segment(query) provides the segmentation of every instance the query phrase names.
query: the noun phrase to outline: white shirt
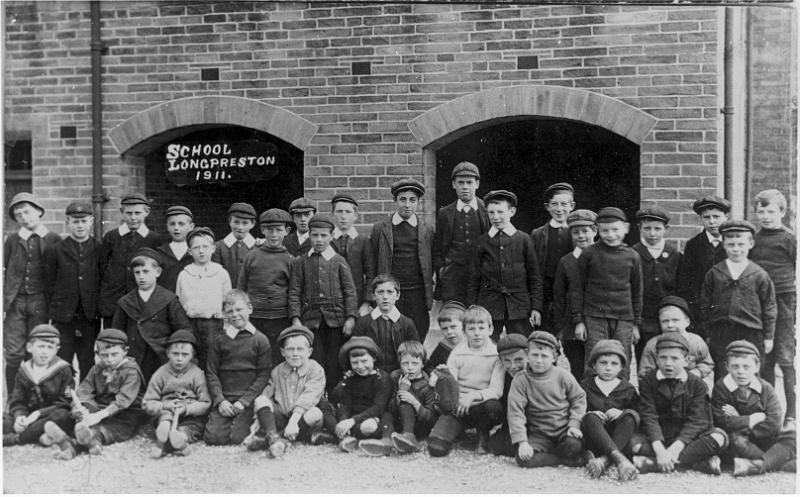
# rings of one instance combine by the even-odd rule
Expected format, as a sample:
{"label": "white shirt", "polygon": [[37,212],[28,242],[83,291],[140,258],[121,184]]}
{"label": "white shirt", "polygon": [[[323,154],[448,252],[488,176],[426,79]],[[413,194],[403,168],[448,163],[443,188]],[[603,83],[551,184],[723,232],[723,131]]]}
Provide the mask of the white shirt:
{"label": "white shirt", "polygon": [[257,330],[249,321],[243,330],[239,330],[230,324],[226,324],[224,330],[227,336],[232,339],[235,339],[238,334],[242,331],[246,331],[250,333],[254,336]]}
{"label": "white shirt", "polygon": [[749,264],[749,260],[745,259],[744,261],[736,263],[731,261],[730,259],[726,259],[725,261],[728,269],[731,275],[734,280],[738,280],[741,275],[746,268]]}
{"label": "white shirt", "polygon": [[577,260],[580,256],[582,252],[582,249],[578,247],[575,247],[572,252],[573,257]]}
{"label": "white shirt", "polygon": [[417,227],[418,221],[416,214],[412,214],[408,219],[403,219],[396,211],[393,215],[391,220],[392,224],[396,226],[405,221],[413,227]]}
{"label": "white shirt", "polygon": [[607,398],[610,394],[621,382],[621,381],[618,377],[608,381],[602,380],[599,376],[595,376],[595,382],[598,387]]}
{"label": "white shirt", "polygon": [[188,244],[184,241],[182,242],[170,242],[169,245],[170,248],[175,257],[179,260],[183,258],[188,251]]}
{"label": "white shirt", "polygon": [[[140,236],[145,237],[151,232],[143,222],[136,231]],[[122,224],[118,229],[120,236],[124,236],[130,232],[130,230],[127,224]]]}
{"label": "white shirt", "polygon": [[654,246],[647,243],[644,238],[640,240],[642,244],[648,251],[654,259],[658,259],[664,251],[666,241],[663,238],[659,243],[659,244]]}
{"label": "white shirt", "polygon": [[[508,236],[512,236],[518,231],[513,225],[510,224],[501,230]],[[488,231],[489,238],[493,238],[500,231],[493,226]]]}
{"label": "white shirt", "polygon": [[[230,232],[223,240],[224,244],[229,248],[233,246],[237,241],[236,237]],[[255,239],[252,235],[248,233],[241,241],[249,248],[253,247],[255,243]]]}
{"label": "white shirt", "polygon": [[721,235],[720,237],[716,237],[712,236],[706,229],[705,233],[710,243],[716,247],[722,240]]}
{"label": "white shirt", "polygon": [[[397,308],[393,307],[386,315],[391,321],[396,323],[400,319],[401,314]],[[376,320],[384,316],[380,309],[376,307],[370,314],[372,319]]]}
{"label": "white shirt", "polygon": [[339,239],[342,235],[347,234],[350,239],[354,239],[358,236],[358,232],[355,228],[351,226],[351,227],[347,232],[343,232],[338,228],[334,228],[333,237],[335,239]]}
{"label": "white shirt", "polygon": [[42,238],[46,235],[49,231],[44,225],[40,224],[32,231],[27,229],[28,228],[21,227],[18,233],[21,239],[25,241],[29,239],[31,235],[35,234]]}
{"label": "white shirt", "polygon": [[300,233],[298,230],[297,235],[299,245],[301,245],[308,239],[310,232]]}
{"label": "white shirt", "polygon": [[473,210],[477,211],[478,210],[478,206],[477,199],[473,198],[473,200],[468,203],[465,203],[460,200],[461,199],[457,200],[456,210],[460,212],[463,211],[466,206],[468,206]]}
{"label": "white shirt", "polygon": [[143,301],[143,302],[147,302],[151,296],[155,289],[155,284],[151,289],[146,291],[140,290],[138,290],[139,295]]}
{"label": "white shirt", "polygon": [[[320,255],[327,261],[331,260],[336,254],[336,251],[329,245]],[[313,248],[308,252],[308,254],[309,258],[315,252]]]}

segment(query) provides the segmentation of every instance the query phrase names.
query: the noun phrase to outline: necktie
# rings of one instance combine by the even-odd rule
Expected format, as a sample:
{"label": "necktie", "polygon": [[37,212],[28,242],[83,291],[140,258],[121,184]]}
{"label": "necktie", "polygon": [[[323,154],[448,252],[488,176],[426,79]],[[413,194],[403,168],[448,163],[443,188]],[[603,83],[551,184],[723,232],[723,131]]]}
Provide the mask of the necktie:
{"label": "necktie", "polygon": [[343,234],[341,238],[342,257],[346,259],[347,259],[348,241],[349,237],[347,234]]}

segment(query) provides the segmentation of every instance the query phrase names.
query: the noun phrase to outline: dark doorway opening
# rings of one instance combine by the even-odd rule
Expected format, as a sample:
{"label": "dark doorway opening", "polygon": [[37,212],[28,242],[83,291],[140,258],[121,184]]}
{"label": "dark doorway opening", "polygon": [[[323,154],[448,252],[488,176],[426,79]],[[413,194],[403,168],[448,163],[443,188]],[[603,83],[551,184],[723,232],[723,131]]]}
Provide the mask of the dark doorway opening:
{"label": "dark doorway opening", "polygon": [[[146,156],[146,196],[152,200],[151,213],[147,224],[161,234],[165,232],[164,212],[171,205],[184,205],[192,211],[196,225],[210,227],[219,240],[228,233],[227,210],[234,201],[251,203],[259,214],[267,209],[275,207],[286,209],[292,200],[303,195],[303,152],[291,144],[273,136],[254,129],[228,126],[189,132],[175,140],[186,142],[218,142],[223,141],[234,143],[254,140],[275,146],[276,154],[277,174],[262,180],[243,182],[223,182],[178,186],[168,180],[166,155],[168,143],[156,149]],[[258,229],[253,229],[253,236],[259,236]]]}
{"label": "dark doorway opening", "polygon": [[637,145],[623,137],[595,125],[560,119],[535,118],[503,123],[477,130],[451,142],[437,151],[437,208],[457,200],[451,185],[450,172],[457,163],[465,160],[475,163],[480,168],[482,177],[478,193],[481,197],[491,190],[506,189],[515,193],[520,201],[513,222],[518,229],[528,232],[548,221],[549,215],[544,209],[543,192],[548,185],[563,181],[569,182],[575,189],[576,208],[584,208],[596,211],[603,206],[615,206],[624,210],[632,224],[628,244],[639,240],[635,228],[634,217],[640,203],[640,151]]}

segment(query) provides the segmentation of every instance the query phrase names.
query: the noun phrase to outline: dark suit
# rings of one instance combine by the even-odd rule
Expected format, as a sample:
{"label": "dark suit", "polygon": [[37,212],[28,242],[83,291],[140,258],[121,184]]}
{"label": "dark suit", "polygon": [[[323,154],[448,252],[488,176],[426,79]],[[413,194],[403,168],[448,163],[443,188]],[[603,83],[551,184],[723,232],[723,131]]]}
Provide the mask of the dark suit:
{"label": "dark suit", "polygon": [[366,336],[372,339],[379,347],[383,354],[383,360],[379,365],[381,369],[388,372],[400,369],[399,360],[397,356],[397,349],[402,342],[412,340],[419,341],[419,334],[412,320],[402,314],[396,322],[387,319],[389,330],[388,336],[382,336],[379,330],[378,321],[384,318],[380,317],[374,320],[371,315],[366,315],[357,319],[352,336]]}
{"label": "dark suit", "polygon": [[145,238],[138,233],[130,232],[122,236],[117,228],[104,234],[100,254],[101,279],[98,306],[98,311],[101,317],[110,318],[114,315],[116,309],[117,301],[127,293],[137,288],[130,263],[136,253],[139,249],[147,247],[155,249],[161,244],[161,237],[151,230]]}
{"label": "dark suit", "polygon": [[162,270],[161,274],[158,279],[158,285],[175,293],[178,276],[184,268],[194,261],[188,250],[180,260],[176,258],[168,242],[156,248],[162,256],[161,266]]}
{"label": "dark suit", "polygon": [[696,333],[706,337],[706,331],[699,326],[701,318],[699,310],[701,289],[706,273],[717,263],[726,259],[726,254],[721,241],[715,248],[709,241],[704,229],[697,235],[687,241],[682,259],[678,269],[677,280],[677,294],[686,300],[690,308],[692,321]]}
{"label": "dark suit", "polygon": [[375,261],[372,249],[372,245],[368,237],[360,235],[354,239],[348,236],[345,242],[344,236],[332,240],[331,245],[337,253],[345,258],[349,266],[356,288],[357,300],[359,304],[368,303],[373,299],[370,293],[370,286],[372,281],[376,275],[375,270]]}
{"label": "dark suit", "polygon": [[312,246],[310,236],[300,245],[297,233],[295,230],[284,238],[283,244],[291,255],[295,257],[306,254],[311,250]]}

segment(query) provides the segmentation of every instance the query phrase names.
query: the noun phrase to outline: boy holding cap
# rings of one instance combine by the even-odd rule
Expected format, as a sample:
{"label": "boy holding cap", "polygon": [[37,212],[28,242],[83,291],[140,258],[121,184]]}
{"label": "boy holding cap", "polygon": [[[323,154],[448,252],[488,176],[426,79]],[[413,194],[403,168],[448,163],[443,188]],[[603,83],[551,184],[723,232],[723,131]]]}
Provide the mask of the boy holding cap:
{"label": "boy holding cap", "polygon": [[492,338],[496,343],[505,327],[506,333],[518,333],[526,336],[537,326],[541,324],[542,296],[542,282],[537,258],[531,238],[514,227],[510,219],[516,214],[517,196],[505,189],[488,192],[484,199],[492,226],[487,233],[480,236],[473,251],[472,266],[468,287],[467,302],[485,307],[491,313],[493,330]]}
{"label": "boy holding cap", "polygon": [[731,208],[731,203],[726,199],[716,196],[706,196],[694,202],[693,210],[701,219],[703,230],[685,243],[684,254],[678,269],[677,284],[677,295],[683,298],[689,303],[690,317],[697,324],[695,332],[704,338],[708,338],[707,332],[701,328],[700,301],[701,288],[706,273],[716,264],[723,261],[726,257],[719,228],[728,218],[728,214]]}
{"label": "boy holding cap", "polygon": [[669,295],[675,295],[677,287],[677,273],[682,257],[681,253],[671,245],[666,243],[665,236],[669,226],[670,218],[668,212],[662,207],[656,204],[652,204],[644,207],[637,212],[636,216],[639,226],[641,240],[632,247],[640,256],[642,268],[643,297],[642,321],[639,328],[641,336],[635,346],[636,362],[640,361],[646,342],[660,334],[660,329],[657,306],[661,299]]}
{"label": "boy holding cap", "polygon": [[700,307],[704,330],[708,331],[709,346],[715,365],[715,378],[721,378],[725,375],[726,351],[727,345],[736,340],[748,340],[757,347],[761,356],[772,351],[777,311],[774,286],[768,274],[759,266],[748,259],[748,254],[754,243],[755,227],[747,221],[726,221],[719,227],[727,259],[714,265],[705,276],[700,297]]}
{"label": "boy holding cap", "polygon": [[166,226],[170,241],[156,248],[161,253],[162,271],[157,284],[175,293],[178,274],[193,261],[187,242],[187,235],[195,226],[192,213],[186,206],[172,206],[167,209],[165,214]]}
{"label": "boy holding cap", "polygon": [[231,229],[230,233],[216,243],[212,261],[221,264],[228,273],[233,287],[238,289],[239,272],[245,256],[256,245],[256,239],[249,233],[255,225],[257,215],[254,207],[248,203],[238,202],[232,204],[228,210],[228,222]]}
{"label": "boy holding cap", "polygon": [[309,236],[309,222],[312,216],[316,214],[317,210],[312,200],[305,197],[302,197],[291,201],[288,211],[291,216],[296,229],[284,238],[284,245],[292,256],[296,257],[306,253],[311,249],[312,243]]}
{"label": "boy holding cap", "polygon": [[461,302],[466,302],[466,291],[469,274],[470,258],[478,237],[489,230],[490,224],[484,202],[476,197],[476,192],[480,185],[480,175],[477,165],[464,161],[456,165],[451,172],[452,186],[457,195],[457,200],[440,209],[436,219],[436,230],[432,248],[432,259],[434,271],[437,276],[436,298],[446,301],[454,300]]}
{"label": "boy holding cap", "polygon": [[375,261],[369,237],[360,235],[353,225],[358,218],[358,203],[354,196],[348,193],[335,194],[331,201],[332,207],[332,216],[336,226],[334,230],[331,245],[348,263],[356,286],[357,300],[360,304],[358,315],[363,316],[369,313],[371,309],[368,289],[375,275]]}
{"label": "boy holding cap", "polygon": [[68,236],[54,245],[47,247],[44,252],[47,279],[51,294],[49,306],[49,318],[57,329],[62,330],[59,356],[71,364],[73,357],[77,355],[80,378],[84,378],[94,363],[94,343],[97,333],[97,296],[100,280],[99,256],[101,248],[100,244],[92,235],[93,217],[91,207],[88,203],[72,202],[66,209],[66,225]]}
{"label": "boy holding cap", "polygon": [[40,222],[45,210],[32,194],[23,191],[14,196],[9,207],[9,216],[19,224],[19,231],[8,236],[4,242],[3,253],[4,292],[3,301],[4,318],[3,323],[3,342],[7,393],[12,391],[16,374],[25,356],[25,346],[28,333],[37,325],[47,322],[48,289],[46,283],[44,253],[46,248],[61,241],[61,236],[51,232]]}
{"label": "boy holding cap", "polygon": [[127,293],[133,290],[137,287],[130,263],[135,254],[142,248],[156,249],[161,243],[161,237],[147,227],[145,222],[150,212],[149,202],[143,194],[137,193],[132,193],[122,196],[120,210],[123,222],[119,228],[108,232],[103,237],[100,258],[101,278],[98,305],[99,314],[107,327],[116,310],[117,301]]}

